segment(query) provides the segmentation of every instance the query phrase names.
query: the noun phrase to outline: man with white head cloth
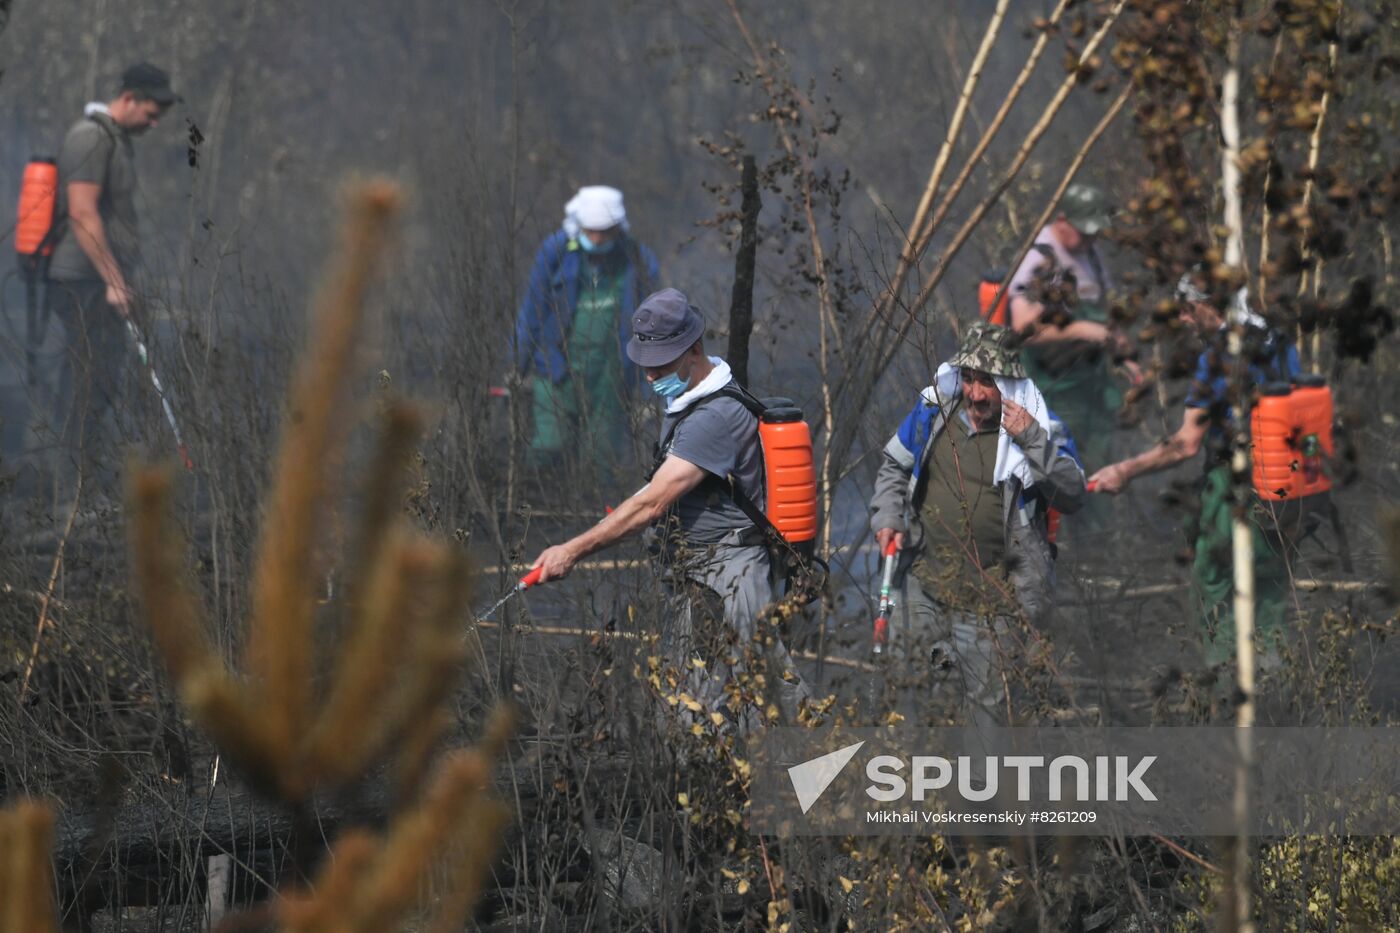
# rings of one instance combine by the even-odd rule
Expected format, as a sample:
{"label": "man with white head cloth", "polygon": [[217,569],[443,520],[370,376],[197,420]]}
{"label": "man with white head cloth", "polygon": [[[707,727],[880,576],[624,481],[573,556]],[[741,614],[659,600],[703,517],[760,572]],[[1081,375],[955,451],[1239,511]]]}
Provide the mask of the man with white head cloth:
{"label": "man with white head cloth", "polygon": [[1012,625],[1020,617],[1035,625],[1049,614],[1052,595],[1052,549],[1046,533],[1049,509],[1072,514],[1085,500],[1085,478],[1072,441],[1022,367],[1011,330],[980,321],[971,326],[958,352],[943,365],[884,449],[871,503],[873,531],[883,553],[892,541],[900,551],[897,580],[902,579],[889,635],[895,681],[908,676],[913,686],[898,692],[918,695],[915,716],[938,719],[938,697],[920,688],[935,679],[939,688],[952,689],[972,725],[987,726],[1004,721],[1000,659],[1013,648]]}
{"label": "man with white head cloth", "polygon": [[643,297],[652,291],[659,272],[654,253],[632,237],[621,191],[608,186],[585,186],[566,205],[562,229],[550,235],[539,248],[517,318],[513,343],[515,366],[520,375],[532,374],[534,432],[527,452],[533,465],[555,468],[565,451],[579,451],[596,466],[614,463],[625,438],[626,397],[641,385],[640,373],[623,352],[630,335],[629,320]]}

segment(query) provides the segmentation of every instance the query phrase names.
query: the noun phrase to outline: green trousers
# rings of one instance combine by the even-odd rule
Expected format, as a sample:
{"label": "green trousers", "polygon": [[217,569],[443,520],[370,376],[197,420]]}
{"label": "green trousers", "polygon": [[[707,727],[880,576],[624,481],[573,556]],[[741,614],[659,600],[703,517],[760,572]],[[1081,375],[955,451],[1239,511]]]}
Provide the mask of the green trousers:
{"label": "green trousers", "polygon": [[[1048,406],[1069,430],[1087,475],[1113,461],[1113,444],[1122,397],[1103,358],[1087,359],[1054,377],[1042,368],[1033,347],[1022,353],[1027,371],[1043,395]],[[1095,547],[1113,526],[1114,504],[1108,496],[1090,496],[1082,509],[1067,518],[1063,527],[1068,541]]]}
{"label": "green trousers", "polygon": [[576,368],[574,375],[557,384],[538,376],[534,377],[532,409],[534,428],[528,451],[530,459],[538,465],[546,466],[568,454],[596,467],[607,466],[613,462],[622,446],[625,434],[620,372],[615,361],[608,361],[611,365],[580,374]]}
{"label": "green trousers", "polygon": [[621,304],[622,277],[611,265],[586,262],[581,265],[578,298],[565,348],[568,376],[558,383],[536,376],[533,385],[534,433],[527,453],[537,466],[559,466],[566,454],[578,458],[576,462],[607,473],[616,464],[625,440],[625,418],[623,392],[623,363],[618,338],[618,317]]}
{"label": "green trousers", "polygon": [[[1201,612],[1202,635],[1206,662],[1213,665],[1224,661],[1234,654],[1236,631],[1233,603],[1234,596],[1232,511],[1229,492],[1229,466],[1221,465],[1208,472],[1202,494],[1198,528],[1195,535],[1195,557],[1193,567],[1193,587]],[[1284,635],[1284,620],[1289,583],[1288,569],[1283,546],[1277,537],[1265,532],[1257,509],[1251,509],[1249,514],[1254,558],[1255,592],[1254,622],[1257,650],[1267,653],[1279,649]]]}
{"label": "green trousers", "polygon": [[[1087,473],[1112,463],[1112,440],[1117,427],[1117,412],[1122,406],[1123,398],[1110,373],[1107,356],[1102,350],[1078,342],[1043,346],[1028,346],[1023,350],[1022,359],[1028,375],[1040,390],[1050,408],[1069,429]],[[1075,310],[1075,319],[1107,324],[1109,319],[1106,308],[1097,303],[1084,301]]]}

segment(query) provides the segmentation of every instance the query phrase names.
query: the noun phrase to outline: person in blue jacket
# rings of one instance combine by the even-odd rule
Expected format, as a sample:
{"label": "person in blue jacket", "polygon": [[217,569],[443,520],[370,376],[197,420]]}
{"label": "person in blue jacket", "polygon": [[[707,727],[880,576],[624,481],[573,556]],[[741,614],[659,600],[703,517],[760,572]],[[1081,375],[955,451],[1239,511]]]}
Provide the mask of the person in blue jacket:
{"label": "person in blue jacket", "polygon": [[[1116,495],[1126,490],[1135,477],[1171,468],[1206,450],[1199,514],[1187,533],[1194,547],[1192,577],[1206,662],[1213,667],[1227,661],[1235,651],[1233,526],[1237,505],[1233,493],[1228,432],[1231,398],[1229,381],[1234,360],[1227,351],[1226,335],[1231,322],[1243,328],[1247,345],[1254,349],[1247,366],[1247,380],[1255,386],[1296,380],[1300,371],[1296,348],[1250,309],[1246,289],[1237,291],[1227,312],[1220,311],[1203,271],[1198,268],[1180,277],[1176,293],[1181,321],[1208,342],[1199,357],[1180,426],[1175,434],[1131,458],[1101,468],[1089,479],[1097,493]],[[1276,663],[1285,638],[1285,623],[1293,586],[1285,538],[1279,534],[1270,514],[1253,498],[1245,514],[1251,529],[1254,572],[1254,624],[1263,664]]]}
{"label": "person in blue jacket", "polygon": [[660,273],[654,253],[631,236],[621,191],[608,186],[585,186],[566,204],[563,228],[546,238],[537,252],[527,288],[517,316],[513,345],[517,373],[531,377],[533,432],[528,449],[529,460],[536,466],[557,466],[564,451],[577,451],[596,467],[613,462],[624,443],[628,394],[642,383],[640,373],[623,352],[630,336],[628,321],[643,297],[651,293]]}

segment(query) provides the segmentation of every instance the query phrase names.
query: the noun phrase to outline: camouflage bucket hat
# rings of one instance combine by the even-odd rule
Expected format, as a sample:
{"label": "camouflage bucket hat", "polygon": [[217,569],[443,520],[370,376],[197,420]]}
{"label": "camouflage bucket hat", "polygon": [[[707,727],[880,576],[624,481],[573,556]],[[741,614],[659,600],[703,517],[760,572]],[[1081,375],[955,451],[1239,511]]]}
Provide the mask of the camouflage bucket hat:
{"label": "camouflage bucket hat", "polygon": [[1095,186],[1075,182],[1068,187],[1061,201],[1060,208],[1068,222],[1083,234],[1093,236],[1107,229],[1112,222],[1106,198],[1103,192]]}
{"label": "camouflage bucket hat", "polygon": [[1019,348],[1013,340],[1013,332],[1008,328],[979,321],[970,326],[958,351],[948,362],[952,367],[971,369],[1009,378],[1027,378],[1019,356]]}

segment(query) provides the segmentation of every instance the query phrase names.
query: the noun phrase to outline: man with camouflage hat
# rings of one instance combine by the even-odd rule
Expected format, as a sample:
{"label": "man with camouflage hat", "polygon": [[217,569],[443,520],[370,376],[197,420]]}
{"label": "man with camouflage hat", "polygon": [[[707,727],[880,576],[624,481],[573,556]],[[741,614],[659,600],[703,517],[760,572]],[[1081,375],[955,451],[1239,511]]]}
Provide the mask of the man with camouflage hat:
{"label": "man with camouflage hat", "polygon": [[[902,578],[889,643],[899,671],[924,684],[927,672],[956,688],[973,724],[995,725],[1003,693],[999,659],[1012,647],[1012,624],[1020,617],[1033,624],[1045,619],[1052,605],[1052,551],[1047,536],[1047,511],[1075,512],[1085,500],[1084,474],[1067,430],[1054,416],[1020,362],[1012,333],[1007,329],[979,321],[971,326],[958,352],[938,369],[935,378],[885,447],[871,503],[873,531],[883,553],[892,541],[900,551],[897,578]],[[927,715],[924,690],[915,715]]]}
{"label": "man with camouflage hat", "polygon": [[1094,469],[1109,462],[1116,411],[1121,407],[1123,397],[1110,376],[1109,361],[1122,361],[1134,373],[1130,344],[1108,317],[1107,296],[1113,284],[1097,247],[1097,236],[1109,227],[1110,218],[1104,193],[1091,185],[1076,183],[1067,188],[1057,217],[1039,233],[1034,245],[1014,275],[1010,286],[1012,326],[1026,337],[1025,368],[1046,399],[1078,439],[1085,461]]}

